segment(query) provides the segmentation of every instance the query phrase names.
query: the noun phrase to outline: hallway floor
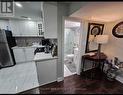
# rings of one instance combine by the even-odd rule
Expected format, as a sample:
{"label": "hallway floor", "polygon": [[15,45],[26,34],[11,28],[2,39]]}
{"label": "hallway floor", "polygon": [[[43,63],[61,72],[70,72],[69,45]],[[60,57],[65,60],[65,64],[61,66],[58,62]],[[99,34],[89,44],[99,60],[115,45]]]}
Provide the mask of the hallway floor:
{"label": "hallway floor", "polygon": [[67,61],[69,60],[65,60],[64,63],[64,77],[70,76],[74,74],[76,74],[76,68],[74,63],[72,62]]}
{"label": "hallway floor", "polygon": [[[64,78],[64,81],[51,83],[40,87],[38,87],[34,89],[29,90],[21,93],[19,94],[123,94],[123,84],[117,81],[116,80],[112,81],[107,80],[105,76],[99,71],[96,71],[95,76],[94,75],[92,79],[90,75],[92,75],[93,70],[88,70],[88,71],[84,73],[86,74],[81,76],[75,75],[77,74],[67,77]],[[86,76],[87,75],[89,76]]]}

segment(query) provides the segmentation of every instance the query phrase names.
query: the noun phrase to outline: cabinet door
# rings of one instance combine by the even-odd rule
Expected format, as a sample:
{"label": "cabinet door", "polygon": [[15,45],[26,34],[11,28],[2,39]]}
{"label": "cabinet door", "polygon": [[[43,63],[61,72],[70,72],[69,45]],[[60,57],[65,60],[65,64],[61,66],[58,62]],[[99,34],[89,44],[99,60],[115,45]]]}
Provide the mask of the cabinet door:
{"label": "cabinet door", "polygon": [[49,38],[57,38],[57,6],[49,4],[45,4],[44,2],[43,6],[44,4],[44,26],[45,28],[44,37]]}
{"label": "cabinet door", "polygon": [[20,26],[19,24],[20,27],[19,27],[22,34],[22,36],[37,36],[36,26],[36,22],[35,21],[31,21],[26,20],[22,21],[19,21]]}
{"label": "cabinet door", "polygon": [[26,61],[32,61],[34,58],[34,50],[36,49],[32,48],[25,48],[25,51]]}
{"label": "cabinet door", "polygon": [[38,36],[44,36],[44,32],[43,23],[44,22],[38,21],[36,23],[37,32]]}
{"label": "cabinet door", "polygon": [[28,26],[25,20],[20,21],[19,19],[18,23],[20,32],[21,32],[22,36],[28,36],[28,32],[30,31],[27,30],[27,26]]}
{"label": "cabinet door", "polygon": [[20,32],[18,20],[11,20],[9,21],[10,27],[11,32],[12,31],[13,36],[21,36],[21,32]]}
{"label": "cabinet door", "polygon": [[56,81],[56,64],[57,60],[55,59],[51,60],[48,60],[37,62],[36,63],[38,77],[39,83],[39,85],[42,85]]}
{"label": "cabinet door", "polygon": [[36,21],[26,21],[26,31],[29,36],[37,36],[38,35],[36,29]]}
{"label": "cabinet door", "polygon": [[15,59],[16,63],[25,62],[26,60],[24,50],[23,48],[19,48],[17,49],[13,49]]}

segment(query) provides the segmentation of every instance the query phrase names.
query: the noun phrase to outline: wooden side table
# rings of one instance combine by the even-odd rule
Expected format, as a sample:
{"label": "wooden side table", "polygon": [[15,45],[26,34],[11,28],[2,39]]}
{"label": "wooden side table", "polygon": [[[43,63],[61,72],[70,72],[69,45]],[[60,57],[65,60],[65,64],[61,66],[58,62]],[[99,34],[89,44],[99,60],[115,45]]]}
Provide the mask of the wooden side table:
{"label": "wooden side table", "polygon": [[99,64],[99,68],[101,64],[101,62],[103,62],[101,70],[103,72],[104,65],[104,61],[108,58],[107,57],[104,53],[100,53],[100,57],[97,56],[97,53],[94,53],[96,54],[91,56],[89,55],[83,55],[82,58],[82,65],[83,63],[82,68],[82,73],[84,71],[85,61],[86,60],[94,61],[93,62],[92,68],[95,64],[96,63],[98,62]]}

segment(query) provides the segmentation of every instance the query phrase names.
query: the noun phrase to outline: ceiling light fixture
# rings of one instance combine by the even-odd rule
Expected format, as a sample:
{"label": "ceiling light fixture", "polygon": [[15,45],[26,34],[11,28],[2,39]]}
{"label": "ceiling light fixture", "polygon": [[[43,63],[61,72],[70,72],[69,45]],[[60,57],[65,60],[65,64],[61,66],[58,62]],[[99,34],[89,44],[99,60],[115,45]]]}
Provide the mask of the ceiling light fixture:
{"label": "ceiling light fixture", "polygon": [[30,20],[32,19],[28,17],[28,20]]}
{"label": "ceiling light fixture", "polygon": [[22,6],[22,4],[18,2],[15,2],[15,5],[21,8]]}

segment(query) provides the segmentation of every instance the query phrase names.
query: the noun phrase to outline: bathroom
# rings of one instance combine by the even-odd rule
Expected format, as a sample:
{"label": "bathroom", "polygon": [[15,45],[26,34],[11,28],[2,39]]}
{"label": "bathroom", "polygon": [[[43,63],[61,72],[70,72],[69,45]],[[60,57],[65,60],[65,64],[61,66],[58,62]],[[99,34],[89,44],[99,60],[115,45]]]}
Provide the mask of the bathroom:
{"label": "bathroom", "polygon": [[76,74],[77,67],[77,63],[78,49],[80,34],[80,22],[71,21],[69,20],[65,20],[64,36],[64,77],[66,77],[71,75]]}

